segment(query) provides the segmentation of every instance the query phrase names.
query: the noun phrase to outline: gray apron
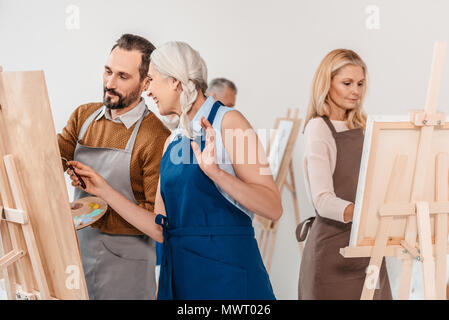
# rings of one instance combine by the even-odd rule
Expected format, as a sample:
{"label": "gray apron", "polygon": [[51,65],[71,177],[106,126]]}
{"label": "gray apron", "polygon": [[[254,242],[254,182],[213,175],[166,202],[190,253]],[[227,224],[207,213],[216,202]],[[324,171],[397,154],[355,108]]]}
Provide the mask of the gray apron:
{"label": "gray apron", "polygon": [[[78,236],[83,266],[90,300],[91,299],[101,300],[110,299],[126,300],[155,299],[155,263],[156,257],[154,240],[146,235],[116,235],[104,233],[92,227],[88,227],[78,231]],[[130,167],[131,157],[138,131],[144,118],[148,113],[147,109],[137,122],[125,149],[101,148],[85,146],[81,144],[81,140],[90,124],[98,115],[102,111],[101,107],[85,121],[80,131],[74,154],[74,159],[91,167],[109,182],[111,186],[131,201],[137,204],[131,185],[130,176]],[[92,196],[81,189],[75,189],[74,200],[86,197]]]}

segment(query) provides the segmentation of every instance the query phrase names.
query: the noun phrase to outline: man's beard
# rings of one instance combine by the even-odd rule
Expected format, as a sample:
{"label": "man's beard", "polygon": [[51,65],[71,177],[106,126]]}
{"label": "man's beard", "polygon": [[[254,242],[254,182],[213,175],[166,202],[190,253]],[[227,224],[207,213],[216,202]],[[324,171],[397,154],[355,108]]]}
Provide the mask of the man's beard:
{"label": "man's beard", "polygon": [[[110,109],[123,109],[129,106],[137,100],[140,99],[141,94],[140,92],[140,88],[138,85],[131,93],[124,97],[113,89],[108,89],[104,86],[104,96],[103,101],[105,106]],[[117,102],[113,103],[111,102],[112,98],[111,97],[106,95],[106,92],[108,92],[115,95],[119,98]]]}

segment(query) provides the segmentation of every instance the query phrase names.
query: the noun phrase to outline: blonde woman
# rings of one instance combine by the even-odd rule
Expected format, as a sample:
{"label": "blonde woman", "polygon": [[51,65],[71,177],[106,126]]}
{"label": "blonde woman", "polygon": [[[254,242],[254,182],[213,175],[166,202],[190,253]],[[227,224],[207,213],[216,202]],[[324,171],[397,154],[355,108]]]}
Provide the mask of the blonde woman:
{"label": "blonde woman", "polygon": [[[253,129],[240,112],[224,106],[211,97],[205,98],[204,93],[207,88],[207,68],[199,53],[186,44],[179,42],[170,42],[152,52],[149,73],[150,84],[149,94],[157,104],[161,115],[179,114],[180,120],[179,128],[166,141],[160,169],[160,182],[156,196],[155,213],[140,208],[118,194],[98,175],[89,168],[79,163],[74,163],[77,172],[85,179],[87,192],[100,196],[123,217],[138,228],[163,244],[163,249],[157,299],[275,299],[272,288],[258,249],[252,225],[252,218],[255,213],[276,221],[282,214],[280,195],[271,175],[264,174],[266,159],[261,159],[254,163],[248,163],[248,151],[262,148]],[[251,134],[248,144],[232,146],[228,140],[221,138],[228,129]],[[72,174],[73,185],[78,186],[79,180]],[[235,159],[246,159],[241,163]],[[230,161],[216,161],[223,158]]]}
{"label": "blonde woman", "polygon": [[[361,58],[352,50],[338,49],[330,52],[321,62],[314,76],[304,133],[306,141],[304,163],[306,185],[312,200],[316,213],[316,217],[310,218],[297,227],[297,241],[304,241],[309,233],[305,246],[300,268],[298,298],[303,299],[360,299],[366,274],[369,258],[343,258],[338,251],[349,244],[350,234],[363,144],[366,115],[362,108],[367,86],[367,67]],[[380,273],[380,279],[374,299],[391,299],[391,292],[384,260]]]}

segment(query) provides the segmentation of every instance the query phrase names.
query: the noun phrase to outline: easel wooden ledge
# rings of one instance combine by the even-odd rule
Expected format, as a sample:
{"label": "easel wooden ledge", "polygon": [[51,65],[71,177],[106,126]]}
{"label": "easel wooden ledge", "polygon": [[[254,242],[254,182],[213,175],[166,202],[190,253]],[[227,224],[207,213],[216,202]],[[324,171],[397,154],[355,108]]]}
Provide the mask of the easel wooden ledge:
{"label": "easel wooden ledge", "polygon": [[[411,122],[416,126],[420,126],[421,130],[410,203],[397,203],[395,198],[398,193],[407,161],[407,156],[397,154],[389,182],[384,205],[379,208],[380,221],[375,239],[374,246],[345,247],[339,251],[345,258],[371,256],[362,293],[361,299],[372,299],[376,286],[382,261],[384,256],[394,256],[403,260],[401,272],[399,299],[408,299],[412,275],[413,261],[415,259],[423,264],[424,295],[425,299],[446,299],[446,256],[448,252],[449,176],[449,158],[447,153],[439,153],[436,158],[436,182],[435,187],[436,201],[431,203],[424,201],[424,188],[428,165],[431,160],[431,144],[434,127],[444,124],[446,116],[436,110],[438,99],[447,43],[440,42],[435,44],[431,73],[425,110],[418,112],[414,110],[411,114]],[[395,216],[407,216],[405,239],[401,241],[399,245],[389,245],[389,228]],[[436,215],[435,224],[435,245],[432,244],[430,214]]]}

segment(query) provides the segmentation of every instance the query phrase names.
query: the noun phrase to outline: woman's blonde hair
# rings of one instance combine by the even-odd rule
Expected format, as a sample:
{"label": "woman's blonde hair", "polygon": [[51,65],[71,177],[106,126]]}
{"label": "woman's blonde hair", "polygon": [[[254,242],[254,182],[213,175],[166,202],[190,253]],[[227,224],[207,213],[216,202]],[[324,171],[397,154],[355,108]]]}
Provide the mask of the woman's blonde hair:
{"label": "woman's blonde hair", "polygon": [[179,118],[180,123],[180,127],[184,135],[192,139],[193,135],[192,129],[190,125],[190,121],[187,115],[198,96],[198,89],[204,94],[207,89],[207,68],[205,63],[200,54],[186,43],[182,42],[168,42],[152,52],[151,57],[151,62],[158,71],[165,77],[171,77],[181,81],[182,91],[180,96],[181,114]]}
{"label": "woman's blonde hair", "polygon": [[328,101],[331,84],[332,79],[342,67],[350,64],[360,66],[363,70],[365,77],[365,82],[362,93],[356,108],[347,111],[345,117],[346,122],[349,129],[360,128],[365,129],[367,116],[362,107],[364,98],[366,93],[367,84],[366,80],[367,76],[367,66],[357,53],[351,50],[345,49],[337,49],[328,53],[321,62],[314,76],[311,91],[311,95],[305,122],[305,127],[309,121],[313,118],[321,116],[325,116],[329,117],[331,112]]}

